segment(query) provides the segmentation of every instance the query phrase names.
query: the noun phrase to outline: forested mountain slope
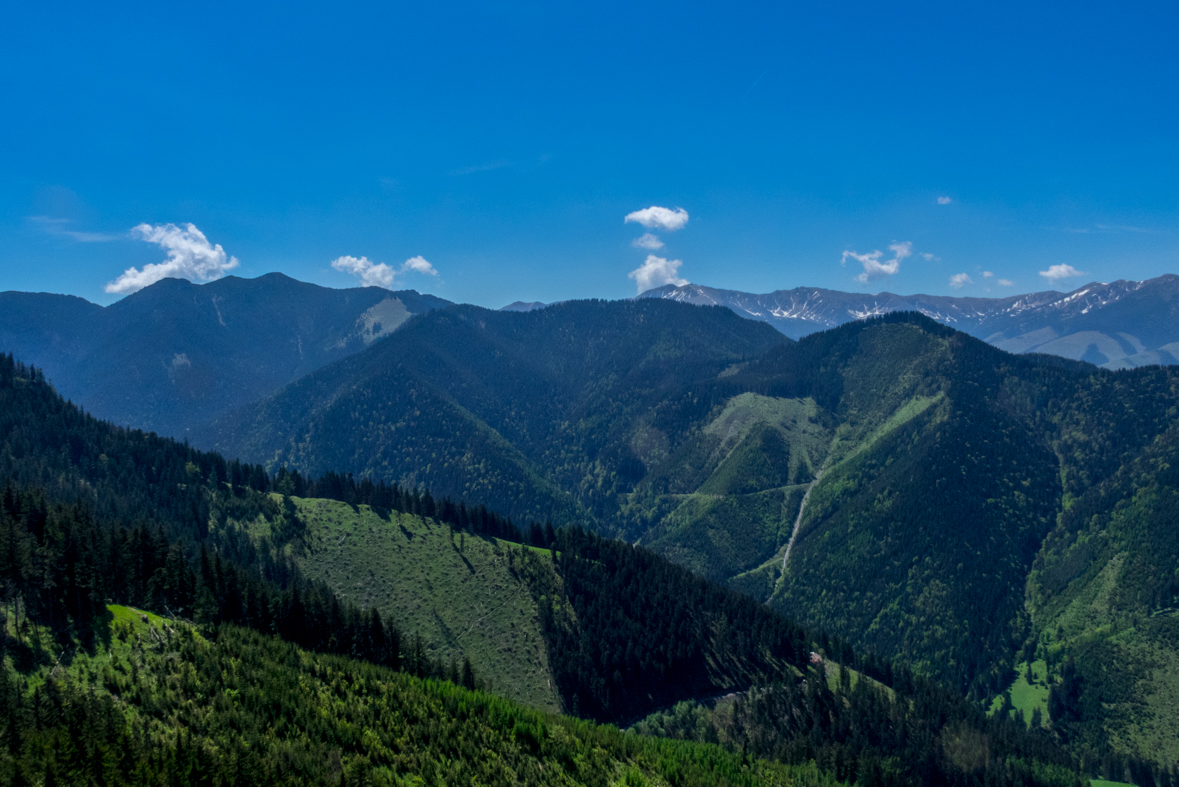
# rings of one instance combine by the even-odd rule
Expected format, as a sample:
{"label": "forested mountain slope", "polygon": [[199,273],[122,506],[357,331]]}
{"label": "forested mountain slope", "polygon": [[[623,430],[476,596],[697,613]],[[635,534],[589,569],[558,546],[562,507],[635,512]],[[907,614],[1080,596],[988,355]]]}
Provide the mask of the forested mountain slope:
{"label": "forested mountain slope", "polygon": [[105,308],[74,297],[40,293],[0,292],[0,349],[41,368],[64,396],[81,403],[90,411],[113,422],[183,438],[191,428],[233,408],[253,401],[321,366],[357,351],[393,330],[411,315],[448,305],[448,301],[410,291],[392,292],[379,288],[328,289],[274,273],[251,280],[230,276],[202,286],[180,279],[164,279]]}
{"label": "forested mountain slope", "polygon": [[[982,699],[1004,692],[1028,640],[1041,630],[1025,608],[1025,588],[1038,555],[1063,512],[1145,452],[1176,422],[1179,375],[1159,366],[1115,373],[1049,356],[1013,356],[916,314],[897,314],[849,324],[793,343],[751,342],[717,310],[657,302],[662,312],[631,304],[566,304],[523,314],[493,314],[468,307],[425,316],[372,349],[311,376],[246,412],[222,430],[223,446],[257,460],[317,470],[329,464],[357,473],[431,487],[457,497],[504,506],[513,516],[581,523],[644,544],[711,579],[724,580],[798,619],[845,636],[858,648],[898,658]],[[1090,706],[1091,723],[1101,726],[1124,712],[1116,700]],[[608,327],[628,325],[630,339],[594,342]],[[662,337],[674,337],[681,351],[656,352]],[[1174,653],[1164,636],[1151,634],[1152,645]]]}
{"label": "forested mountain slope", "polygon": [[70,652],[64,662],[19,675],[0,662],[0,784],[369,785],[417,784],[556,785],[654,784],[814,786],[838,784],[811,764],[800,767],[749,758],[707,745],[647,738],[534,710],[444,681],[427,680],[360,661],[316,654],[232,625],[202,631],[188,624],[122,607],[110,607],[104,639],[91,649]]}
{"label": "forested mountain slope", "polygon": [[731,365],[787,341],[767,326],[742,320],[724,309],[701,309],[663,302],[571,302],[528,313],[493,312],[465,305],[423,315],[366,351],[299,380],[272,397],[222,420],[202,443],[231,455],[257,457],[276,468],[282,464],[314,475],[333,469],[414,486],[420,484],[445,495],[485,504],[512,517],[565,522],[595,521],[616,511],[617,496],[643,475],[643,464],[631,444],[654,408],[701,376],[713,377]]}
{"label": "forested mountain slope", "polygon": [[1042,663],[1046,673],[1062,680],[1050,682],[1044,714],[1070,739],[1096,748],[1108,738],[1118,750],[1152,752],[1161,761],[1179,762],[1179,580],[1179,429],[1173,426],[1148,448],[1111,477],[1080,495],[1060,519],[1037,556],[1028,583],[1028,607],[1033,633],[1022,655],[1025,663]]}
{"label": "forested mountain slope", "polygon": [[[521,763],[554,757],[561,768],[543,768],[539,781],[609,783],[630,769],[678,784],[699,784],[817,780],[811,760],[821,752],[843,776],[875,784],[1034,785],[1076,787],[1076,762],[1056,744],[1001,718],[985,719],[979,707],[877,659],[859,657],[843,643],[809,633],[749,598],[710,584],[644,550],[573,529],[557,531],[532,524],[524,532],[501,517],[424,493],[328,474],[314,481],[283,471],[276,476],[159,438],[102,424],[55,396],[36,371],[0,357],[0,454],[9,459],[0,493],[1,693],[5,706],[0,772],[3,780],[103,778],[112,784],[156,774],[189,781],[216,775],[231,784],[249,774],[268,783],[305,780],[379,781],[391,772],[424,774],[463,765],[476,749],[491,783],[529,773]],[[488,552],[499,555],[539,613],[547,660],[563,707],[603,721],[645,715],[666,703],[723,692],[804,691],[831,724],[770,729],[766,757],[806,766],[800,770],[731,757],[718,750],[593,737],[593,727],[538,716],[441,686],[438,693],[402,676],[297,650],[348,655],[414,675],[498,688],[504,675],[472,671],[468,659],[446,661],[400,624],[418,625],[409,607],[431,607],[446,584],[412,596],[412,578],[393,593],[393,612],[380,614],[375,596],[387,578],[357,576],[376,538],[405,553],[401,560],[427,563],[417,582],[433,585],[440,551],[470,564],[466,581],[476,583]],[[817,647],[893,684],[894,691],[848,699],[816,691],[807,648]],[[105,599],[195,620],[198,630],[115,607],[113,621],[102,612]],[[493,621],[510,646],[519,620]],[[299,553],[310,556],[303,568],[324,570],[324,579],[300,576]],[[225,626],[279,634],[289,646]],[[422,527],[434,533],[412,551],[398,540],[423,537]],[[451,602],[482,602],[467,589],[451,595]],[[347,554],[337,549],[350,538],[369,542]],[[555,549],[504,543],[495,534]],[[335,503],[288,493],[330,495]],[[590,734],[592,752],[576,741]]]}

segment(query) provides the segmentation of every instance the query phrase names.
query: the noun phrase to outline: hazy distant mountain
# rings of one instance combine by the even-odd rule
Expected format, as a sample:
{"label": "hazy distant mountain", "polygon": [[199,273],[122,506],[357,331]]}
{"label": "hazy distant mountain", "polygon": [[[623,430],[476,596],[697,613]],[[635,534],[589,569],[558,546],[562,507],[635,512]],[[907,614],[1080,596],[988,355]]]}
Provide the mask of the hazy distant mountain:
{"label": "hazy distant mountain", "polygon": [[513,312],[527,312],[544,308],[550,304],[540,302],[528,302],[516,301],[501,308],[500,311]]}
{"label": "hazy distant mountain", "polygon": [[1038,352],[1052,354],[1116,369],[1146,365],[1179,363],[1179,276],[1170,274],[1141,282],[1120,280],[1112,283],[1091,283],[1066,294],[1052,291],[998,298],[969,298],[942,296],[849,293],[818,288],[800,288],[757,294],[693,285],[668,285],[642,293],[639,298],[660,298],[692,303],[724,306],[747,318],[767,322],[792,339],[862,318],[897,311],[915,311],[1014,353]]}
{"label": "hazy distant mountain", "polygon": [[97,416],[116,422],[183,438],[188,429],[233,408],[258,399],[325,364],[354,353],[398,327],[413,314],[450,304],[444,300],[412,291],[391,292],[380,288],[329,289],[274,273],[250,280],[231,276],[203,286],[179,279],[166,279],[104,308],[77,297],[40,293],[0,292],[0,349],[41,367],[63,395],[80,403]]}

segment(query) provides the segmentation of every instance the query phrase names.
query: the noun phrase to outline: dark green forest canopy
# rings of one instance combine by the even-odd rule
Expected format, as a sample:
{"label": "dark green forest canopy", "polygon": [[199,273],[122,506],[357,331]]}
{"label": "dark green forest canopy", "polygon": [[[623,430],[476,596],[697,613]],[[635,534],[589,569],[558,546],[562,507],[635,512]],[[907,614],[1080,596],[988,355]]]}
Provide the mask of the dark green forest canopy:
{"label": "dark green forest canopy", "polygon": [[[631,304],[573,303],[524,315],[492,315],[470,307],[425,315],[363,354],[319,371],[222,425],[218,440],[245,456],[315,471],[332,467],[489,505],[515,518],[574,523],[645,545],[715,581],[725,581],[805,623],[840,635],[860,651],[898,658],[984,702],[1005,692],[1047,617],[1028,615],[1025,594],[1034,564],[1062,514],[1153,445],[1178,419],[1179,371],[1156,366],[1115,373],[1052,357],[1011,355],[923,317],[899,313],[848,324],[801,340],[758,346],[760,338],[718,310],[672,304],[647,312]],[[783,556],[807,489],[809,497],[785,571]],[[1118,713],[1099,702],[1090,706],[1099,729]],[[1174,648],[1152,634],[1152,647]],[[1179,567],[1169,556],[1162,573]]]}
{"label": "dark green forest canopy", "polygon": [[472,692],[446,681],[424,680],[348,658],[317,656],[289,644],[240,628],[224,626],[200,634],[187,625],[147,618],[114,623],[106,646],[93,655],[79,654],[67,668],[35,685],[0,663],[0,784],[370,785],[401,784],[416,777],[424,784],[551,785],[606,785],[625,778],[626,783],[816,787],[837,783],[811,765],[796,767],[759,760],[706,745],[646,738],[590,723],[538,713],[484,693]]}
{"label": "dark green forest canopy", "polygon": [[[171,515],[166,493],[156,500],[140,489],[138,524],[123,525],[115,502],[57,502],[59,490],[99,489],[118,494],[109,467],[144,467],[122,451],[154,456],[158,467],[183,466],[183,480],[169,489],[182,498],[200,488],[212,522],[250,514],[282,519],[287,512],[248,483],[256,469],[226,462],[224,476],[201,481],[202,467],[213,477],[221,466],[216,458],[171,442],[98,424],[49,394],[36,372],[4,359],[5,411],[11,413],[7,453],[22,456],[36,472],[5,486],[0,532],[6,595],[5,656],[27,671],[50,668],[49,655],[64,647],[100,653],[113,633],[102,609],[107,598],[192,617],[208,626],[231,622],[277,634],[308,648],[380,662],[419,675],[444,675],[456,682],[477,683],[470,670],[423,659],[421,643],[402,637],[396,627],[369,612],[338,603],[324,587],[300,579],[268,551],[221,536],[223,529],[165,526]],[[537,528],[536,538],[558,546],[555,564],[521,547],[517,565],[535,594],[549,603],[546,638],[564,698],[585,703],[584,714],[607,719],[648,712],[663,702],[726,687],[745,689],[768,679],[799,686],[814,637],[746,598],[703,581],[645,551],[585,533]],[[29,769],[75,755],[53,749],[83,726],[104,731],[87,751],[98,755],[114,746],[147,769],[227,767],[199,739],[142,737],[101,699],[71,700],[87,687],[63,685],[40,695],[17,690],[6,695],[15,719],[48,713],[40,727],[9,727],[10,766]],[[845,655],[848,662],[892,680],[904,692],[935,692],[941,712],[994,741],[995,767],[969,768],[942,756],[937,738],[901,736],[905,746],[925,753],[932,771],[969,784],[998,783],[1072,784],[1075,765],[1052,741],[1039,741],[1003,718],[987,721],[975,706],[882,663],[858,658],[845,646],[821,636],[812,644]],[[797,727],[763,754],[787,762],[808,762],[814,750],[798,744],[804,738],[859,762],[886,783],[920,784],[918,771],[889,767],[902,756],[894,739],[850,734],[876,724],[871,713],[825,729]],[[338,476],[309,484],[371,501],[393,491]],[[58,425],[57,442],[35,435],[23,413],[55,413],[43,423]],[[402,495],[402,505],[445,516],[428,495]],[[130,487],[160,485],[139,473],[114,476]],[[165,714],[174,700],[152,694],[147,710]],[[242,662],[266,661],[264,644],[244,650]],[[217,722],[266,728],[264,715]],[[884,724],[891,699],[883,695],[870,706]],[[77,461],[59,452],[77,427]],[[330,762],[330,747],[300,762]],[[33,484],[55,478],[60,482],[49,494]],[[836,703],[840,719],[850,706]],[[477,525],[505,521],[492,516]],[[706,773],[699,783],[718,783]],[[75,710],[62,715],[62,701]],[[712,663],[700,662],[699,648]]]}
{"label": "dark green forest canopy", "polygon": [[[498,313],[463,305],[413,318],[394,335],[362,353],[306,377],[254,407],[241,410],[198,441],[237,456],[256,456],[312,474],[336,470],[433,489],[435,493],[484,504],[517,520],[551,518],[559,524],[581,522],[615,506],[614,496],[643,474],[642,465],[624,444],[629,426],[659,402],[682,393],[686,381],[717,374],[735,363],[788,341],[768,326],[741,319],[724,308],[701,308],[657,301],[616,302],[571,302],[528,313]],[[587,485],[586,479],[597,467],[604,474]]]}

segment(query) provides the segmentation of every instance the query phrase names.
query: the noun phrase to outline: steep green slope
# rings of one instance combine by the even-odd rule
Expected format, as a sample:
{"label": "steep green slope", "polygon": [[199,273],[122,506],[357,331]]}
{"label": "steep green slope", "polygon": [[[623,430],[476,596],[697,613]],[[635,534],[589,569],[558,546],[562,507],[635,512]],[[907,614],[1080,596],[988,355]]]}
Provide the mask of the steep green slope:
{"label": "steep green slope", "polygon": [[[307,577],[325,582],[338,596],[364,607],[376,607],[407,634],[420,636],[429,658],[461,663],[465,656],[496,693],[531,706],[554,711],[560,708],[548,664],[536,603],[527,586],[510,569],[509,551],[517,546],[467,534],[430,519],[394,511],[381,513],[366,505],[354,506],[334,500],[293,498],[298,516],[306,528],[294,560]],[[253,528],[254,536],[269,535],[270,526],[261,523]]]}
{"label": "steep green slope", "polygon": [[114,606],[109,637],[91,652],[68,653],[65,661],[22,678],[0,663],[0,784],[65,783],[144,784],[371,784],[602,785],[613,784],[836,785],[812,766],[796,767],[754,760],[710,746],[645,738],[524,708],[497,697],[339,657],[319,656],[241,628],[225,627],[202,634],[185,624]]}
{"label": "steep green slope", "polygon": [[226,439],[253,458],[313,469],[327,457],[337,467],[412,484],[424,481],[469,500],[487,500],[517,516],[579,523],[647,545],[711,579],[726,580],[811,624],[831,628],[858,647],[898,657],[982,698],[1003,691],[1029,628],[1021,597],[1033,559],[1063,509],[1137,455],[1174,420],[1175,372],[1156,368],[1117,374],[1043,356],[1014,357],[917,315],[896,314],[771,346],[727,323],[716,309],[681,307],[652,311],[632,304],[570,304],[526,314],[495,315],[462,309],[427,315],[373,349],[301,381],[226,427]]}
{"label": "steep green slope", "polygon": [[[343,586],[344,599],[325,582],[301,577],[282,552],[307,550],[308,531],[294,502],[264,496],[263,489],[302,489],[433,518],[492,534],[516,531],[507,521],[419,493],[330,474],[313,481],[283,474],[272,480],[255,469],[96,422],[56,398],[32,370],[0,358],[6,469],[27,478],[69,482],[48,491],[6,481],[0,485],[0,570],[4,624],[12,623],[15,636],[0,638],[0,648],[26,671],[67,667],[78,654],[103,648],[110,631],[96,614],[104,598],[193,618],[206,627],[240,624],[322,653],[347,654],[419,675],[446,675],[472,686],[492,680],[427,655],[420,639],[400,634],[390,617],[349,603],[356,589]],[[752,600],[712,585],[644,550],[582,533],[528,527],[531,543],[558,543],[557,558],[522,546],[506,552],[509,572],[526,584],[539,612],[549,666],[564,707],[601,719],[626,719],[678,700],[781,682],[795,690],[809,648],[835,648],[846,662],[897,685],[897,697],[934,688],[820,635],[812,643],[807,632]],[[211,704],[227,712],[233,736],[258,733],[248,753],[218,745],[211,752],[229,752],[230,765],[275,781],[292,778],[290,770],[327,764],[341,737],[328,722],[336,711],[350,713],[376,690],[353,673],[333,684],[332,709],[309,721],[302,716],[316,701],[299,695],[296,709],[282,709],[283,680],[243,692],[242,671],[261,663],[264,675],[277,672],[258,652],[230,650],[229,660],[213,662],[218,682],[202,685],[181,661],[202,658],[200,652],[168,653],[167,661],[180,671],[163,683],[168,691],[199,688],[198,696],[181,695],[183,713],[167,723],[204,736],[216,720],[197,712]],[[72,781],[88,767],[107,768],[109,752],[116,753],[105,781],[122,781],[121,762],[149,774],[180,768],[179,782],[219,771],[215,759],[193,760],[192,737],[152,738],[142,724],[129,728],[119,723],[120,705],[83,692],[59,693],[48,685],[42,693],[9,706],[5,719],[38,719],[0,738],[35,783],[60,762]],[[883,768],[891,758],[928,764],[953,782],[978,787],[1028,783],[1019,770],[973,771],[939,764],[939,740],[922,735],[905,748],[876,747],[885,783],[915,785],[923,779]],[[831,708],[831,726],[811,728],[805,738],[823,747],[852,726],[883,731],[894,711],[886,706]],[[349,553],[354,560],[368,559],[382,541],[376,529],[395,526],[377,514],[343,523],[341,513],[324,504],[322,530],[369,542]],[[1000,762],[1026,748],[1031,741],[1011,731],[992,743]],[[160,713],[177,696],[135,692],[150,713]],[[935,707],[960,716],[972,705],[943,691]],[[1037,761],[1047,765],[1070,759],[1049,744]],[[423,585],[443,564],[426,549]],[[789,748],[774,755],[806,763],[811,749]],[[146,663],[142,647],[131,668],[131,683]],[[316,737],[291,738],[291,728],[312,729]],[[283,644],[281,662],[291,663],[296,651]],[[119,511],[131,512],[132,528],[127,529]],[[252,538],[237,523],[257,525]],[[1051,784],[1044,771],[1032,783]],[[315,682],[298,678],[299,692]],[[460,553],[470,535],[458,534]],[[260,518],[273,524],[268,538]],[[462,734],[446,732],[457,746]]]}
{"label": "steep green slope", "polygon": [[1107,741],[1114,750],[1146,753],[1163,762],[1179,762],[1179,554],[1179,431],[1171,429],[1115,476],[1075,500],[1045,542],[1028,579],[1027,597],[1033,632],[1025,653],[1045,662],[1052,690],[1046,708],[1055,728],[1099,751]]}
{"label": "steep green slope", "polygon": [[769,327],[743,320],[724,309],[708,309],[648,301],[631,303],[571,302],[528,313],[491,312],[473,307],[457,307],[418,317],[367,351],[304,378],[274,396],[223,421],[205,441],[237,456],[254,456],[276,468],[283,464],[315,475],[328,470],[348,471],[411,486],[424,485],[438,493],[486,505],[518,520],[592,521],[615,510],[616,498],[644,474],[643,464],[630,447],[650,407],[682,391],[688,382],[716,375],[733,363],[787,341]]}
{"label": "steep green slope", "polygon": [[[1054,760],[1049,736],[1022,734],[1023,726],[1005,718],[984,718],[979,709],[968,706],[946,707],[936,691],[921,691],[898,702],[890,689],[846,666],[827,661],[807,666],[805,681],[773,685],[763,690],[732,694],[699,702],[682,702],[642,719],[632,728],[642,733],[683,740],[719,740],[725,745],[762,757],[771,752],[788,759],[811,755],[838,778],[859,784],[890,783],[906,780],[923,784],[1024,780],[1079,787],[1082,782],[1066,759]],[[867,718],[889,718],[890,723],[881,727],[863,723]]]}

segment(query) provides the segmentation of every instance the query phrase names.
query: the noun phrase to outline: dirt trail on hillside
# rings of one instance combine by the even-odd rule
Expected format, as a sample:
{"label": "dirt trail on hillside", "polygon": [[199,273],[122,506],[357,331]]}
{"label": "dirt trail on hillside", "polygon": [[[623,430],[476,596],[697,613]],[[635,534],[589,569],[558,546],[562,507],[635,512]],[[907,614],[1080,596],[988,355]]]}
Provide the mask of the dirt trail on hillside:
{"label": "dirt trail on hillside", "polygon": [[815,477],[808,486],[801,502],[799,511],[792,529],[792,533],[785,552],[782,565],[783,575],[794,544],[799,532],[806,506],[812,491],[821,478],[826,468],[822,468],[816,473]]}

